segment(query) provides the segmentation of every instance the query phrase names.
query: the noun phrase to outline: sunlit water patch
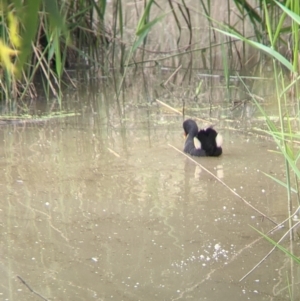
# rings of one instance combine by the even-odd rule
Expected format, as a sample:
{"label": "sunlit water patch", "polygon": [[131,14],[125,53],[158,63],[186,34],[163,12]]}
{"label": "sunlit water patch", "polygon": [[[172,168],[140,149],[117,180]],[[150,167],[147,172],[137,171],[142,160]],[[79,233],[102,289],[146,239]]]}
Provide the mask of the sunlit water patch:
{"label": "sunlit water patch", "polygon": [[199,264],[204,267],[215,262],[221,261],[225,264],[227,264],[227,260],[233,256],[234,254],[233,245],[231,246],[231,250],[229,251],[223,248],[218,243],[213,246],[211,245],[206,246],[203,247],[203,251],[198,250],[196,254],[193,253],[188,257],[184,260],[182,260],[179,262],[175,262],[170,265],[173,267],[178,268],[181,270],[187,270],[191,267],[190,266],[195,264]]}

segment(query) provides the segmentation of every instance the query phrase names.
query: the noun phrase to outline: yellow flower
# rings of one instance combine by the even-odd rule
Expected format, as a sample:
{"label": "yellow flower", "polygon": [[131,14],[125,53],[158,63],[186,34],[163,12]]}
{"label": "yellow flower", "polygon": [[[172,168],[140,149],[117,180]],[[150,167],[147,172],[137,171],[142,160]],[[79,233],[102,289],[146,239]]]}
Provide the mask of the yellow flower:
{"label": "yellow flower", "polygon": [[18,51],[11,48],[4,44],[2,40],[0,40],[0,60],[1,66],[2,64],[4,68],[11,72],[13,72],[15,71],[15,67],[11,60],[12,55],[13,56],[16,56],[18,53]]}
{"label": "yellow flower", "polygon": [[19,29],[18,31],[19,26],[18,25],[18,21],[14,14],[11,12],[9,12],[8,15],[9,32],[10,36],[10,41],[15,48],[19,48],[21,46],[21,42],[19,34]]}

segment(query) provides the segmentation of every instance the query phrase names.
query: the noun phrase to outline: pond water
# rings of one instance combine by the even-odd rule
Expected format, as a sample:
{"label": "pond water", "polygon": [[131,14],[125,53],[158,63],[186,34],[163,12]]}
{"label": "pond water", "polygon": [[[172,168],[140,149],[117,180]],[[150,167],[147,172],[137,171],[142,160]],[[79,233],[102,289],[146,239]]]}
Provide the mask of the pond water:
{"label": "pond water", "polygon": [[[224,135],[223,155],[218,158],[193,158],[200,166],[172,147],[182,150],[183,142],[182,118],[156,103],[146,106],[124,106],[123,117],[119,117],[116,101],[95,96],[81,99],[80,103],[70,101],[69,110],[78,112],[77,116],[52,119],[45,122],[3,125],[0,129],[0,162],[2,174],[0,185],[1,199],[1,275],[0,300],[117,300],[210,300],[292,300],[287,287],[290,283],[294,301],[299,299],[300,266],[293,266],[289,259],[277,250],[243,280],[239,282],[273,247],[250,227],[266,232],[274,227],[273,223],[252,209],[205,170],[209,170],[252,205],[276,222],[282,222],[287,216],[286,191],[262,173],[268,173],[282,180],[284,176],[284,162],[281,156],[273,152],[277,148],[273,142],[248,133],[229,129],[222,122],[215,127]],[[279,239],[285,232],[286,228],[274,232],[273,239]],[[239,116],[226,118],[240,125],[243,118]]]}

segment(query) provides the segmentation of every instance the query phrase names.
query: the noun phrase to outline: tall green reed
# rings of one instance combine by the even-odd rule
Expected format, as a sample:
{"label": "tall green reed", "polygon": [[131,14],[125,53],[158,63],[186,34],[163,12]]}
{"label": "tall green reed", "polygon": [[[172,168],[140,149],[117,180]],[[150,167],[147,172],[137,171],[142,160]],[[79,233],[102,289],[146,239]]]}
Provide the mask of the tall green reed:
{"label": "tall green reed", "polygon": [[[20,34],[24,40],[20,47],[9,47],[13,50],[19,51],[16,63],[19,74],[19,80],[22,84],[18,84],[14,74],[8,78],[6,91],[11,91],[13,87],[19,87],[16,94],[25,97],[26,93],[32,94],[36,93],[31,87],[39,71],[44,76],[45,94],[61,95],[62,78],[65,73],[65,67],[71,53],[75,53],[75,61],[80,63],[85,62],[88,67],[93,66],[90,70],[100,69],[106,75],[116,76],[115,72],[109,73],[110,68],[120,71],[121,77],[117,76],[115,80],[115,90],[118,98],[129,66],[133,61],[137,49],[141,47],[142,62],[147,60],[144,49],[147,42],[147,37],[150,30],[147,26],[153,27],[160,17],[151,20],[151,13],[153,5],[161,9],[157,1],[144,1],[144,7],[141,17],[136,9],[136,14],[142,22],[138,24],[135,37],[131,47],[127,47],[125,29],[128,24],[126,19],[124,1],[118,0],[112,2],[113,8],[111,30],[106,27],[105,21],[107,17],[107,0],[70,1],[48,0],[30,1],[26,6],[19,0],[6,0],[1,12],[6,18],[8,11],[13,11],[19,24]],[[207,33],[209,45],[196,49],[193,42],[198,44],[200,40],[194,32],[195,28],[193,23],[199,12],[184,0],[176,2],[169,0],[165,3],[170,7],[175,27],[177,31],[176,36],[178,48],[178,53],[168,56],[164,55],[152,61],[169,60],[178,64],[178,58],[185,56],[188,60],[187,75],[191,78],[191,72],[195,57],[194,52],[201,52],[203,67],[207,67],[212,74],[215,65],[214,60],[213,47],[222,47],[222,43],[216,44],[216,37],[211,18],[207,19],[210,26]],[[249,20],[255,29],[256,39],[259,44],[265,36],[265,18],[263,12],[263,1],[256,1],[257,5],[251,5],[245,0],[236,0],[235,4],[240,13],[239,20]],[[223,48],[219,53],[224,55],[228,51],[227,72],[232,67],[230,54],[235,46],[232,37],[228,37],[228,49]],[[197,3],[204,9],[204,14],[210,17],[213,7],[210,0],[201,0]],[[47,43],[41,50],[39,47],[39,31],[41,24],[47,39]],[[230,29],[236,24],[231,24],[232,9],[230,0],[226,1],[228,17],[227,24]],[[272,1],[265,1],[269,9],[279,7]],[[300,7],[296,2],[286,1],[293,4],[293,9],[296,14]],[[280,23],[284,21],[275,11],[270,12],[277,17]],[[6,45],[10,46],[13,35],[9,34]],[[183,38],[182,33],[185,27],[188,31],[188,35]],[[186,41],[186,45],[181,47],[182,41]],[[291,46],[296,49],[297,41]],[[184,49],[184,53],[180,51],[180,47]],[[8,33],[9,29],[3,29]],[[294,57],[297,52],[293,51]],[[296,35],[293,40],[296,41]]]}
{"label": "tall green reed", "polygon": [[122,90],[125,77],[127,72],[128,66],[133,54],[138,48],[145,40],[146,39],[148,34],[152,28],[153,28],[156,23],[163,19],[166,14],[166,13],[154,18],[153,20],[149,21],[150,19],[151,8],[155,1],[151,0],[147,2],[147,3],[137,25],[135,35],[134,41],[126,57],[123,75],[122,76],[119,85],[118,89],[116,91],[116,95],[117,99],[119,98],[121,90]]}
{"label": "tall green reed", "polygon": [[[1,64],[4,71],[1,75],[2,94],[1,98],[8,101],[12,97],[22,98],[27,96],[34,97],[39,93],[34,87],[36,80],[41,78],[44,84],[44,93],[47,97],[51,94],[61,98],[62,86],[66,84],[63,79],[68,62],[74,61],[96,66],[100,65],[100,58],[104,58],[105,51],[98,50],[109,43],[106,37],[106,29],[104,21],[106,6],[106,0],[73,1],[45,0],[29,1],[26,5],[19,0],[3,1],[1,3],[0,10],[1,26],[0,52]],[[66,76],[65,78],[73,82]]]}
{"label": "tall green reed", "polygon": [[[62,19],[56,2],[48,0],[44,1],[30,1],[25,5],[20,1],[14,0],[12,1],[2,1],[0,8],[2,24],[1,28],[2,32],[0,42],[3,47],[0,47],[0,52],[1,64],[4,71],[2,78],[2,90],[6,93],[1,98],[6,100],[7,104],[13,98],[24,95],[23,92],[29,90],[33,77],[31,72],[36,69],[31,64],[33,49],[33,45],[39,26],[39,13],[41,8],[47,18],[54,34],[57,30],[66,33],[66,27]],[[55,47],[53,51],[58,54],[59,37],[54,35],[53,38]],[[58,55],[57,74],[61,74],[60,65],[60,59]]]}
{"label": "tall green reed", "polygon": [[[271,121],[267,114],[249,90],[248,91],[260,111],[265,117],[268,128],[268,133],[272,136],[284,158],[285,164],[285,168],[286,182],[284,183],[275,177],[271,176],[276,182],[281,184],[287,189],[287,201],[289,217],[289,225],[292,229],[292,223],[291,219],[292,211],[292,191],[297,192],[297,201],[296,208],[300,206],[299,197],[298,182],[300,178],[300,171],[297,163],[300,157],[300,151],[294,148],[294,141],[299,141],[300,139],[297,129],[293,129],[289,116],[288,107],[288,92],[299,80],[297,64],[294,60],[298,60],[298,32],[300,22],[300,18],[298,14],[299,5],[291,5],[291,1],[287,1],[286,6],[274,1],[279,8],[281,9],[282,13],[276,26],[271,22],[270,13],[268,5],[268,1],[262,1],[265,23],[269,45],[264,45],[263,43],[255,41],[243,36],[232,28],[226,27],[217,30],[226,35],[245,42],[271,57],[273,65],[275,88],[279,118],[279,126]],[[282,35],[284,22],[289,15],[290,19],[290,27],[293,44],[293,52],[297,53],[292,56],[292,62],[288,61],[284,56],[279,53],[278,48],[278,42]],[[290,73],[297,75],[291,79],[291,83],[287,85],[284,76],[284,71],[283,66],[288,69]],[[291,230],[289,238],[293,239],[293,233]],[[300,97],[297,93],[297,99]],[[296,116],[299,118],[299,114]]]}

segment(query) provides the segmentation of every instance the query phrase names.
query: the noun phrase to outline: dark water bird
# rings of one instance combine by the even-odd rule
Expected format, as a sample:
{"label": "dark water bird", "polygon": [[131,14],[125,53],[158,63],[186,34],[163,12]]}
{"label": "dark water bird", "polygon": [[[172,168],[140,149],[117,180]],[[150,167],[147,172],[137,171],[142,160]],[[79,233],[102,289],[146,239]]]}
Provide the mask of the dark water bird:
{"label": "dark water bird", "polygon": [[186,119],[183,124],[183,127],[186,138],[184,148],[184,152],[189,154],[193,156],[219,156],[222,154],[222,150],[221,146],[223,142],[222,136],[215,131],[212,127],[198,131],[198,127],[195,121],[190,119]]}

